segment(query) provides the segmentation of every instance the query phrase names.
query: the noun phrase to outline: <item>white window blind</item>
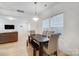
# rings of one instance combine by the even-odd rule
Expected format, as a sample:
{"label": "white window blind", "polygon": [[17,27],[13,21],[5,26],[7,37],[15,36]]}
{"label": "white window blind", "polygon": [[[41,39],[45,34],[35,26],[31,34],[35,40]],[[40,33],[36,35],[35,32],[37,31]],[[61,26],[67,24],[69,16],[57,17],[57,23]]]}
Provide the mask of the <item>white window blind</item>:
{"label": "white window blind", "polygon": [[[49,19],[43,20],[43,24],[42,22],[43,26],[43,31],[49,31],[49,28],[53,31],[60,33],[63,35],[64,33],[64,28],[63,30],[64,24],[64,13],[60,14],[57,14],[59,15],[53,16],[53,17]],[[50,26],[49,27],[49,25],[50,25]]]}
{"label": "white window blind", "polygon": [[51,18],[51,27],[63,27],[64,26],[63,23],[63,14],[58,14],[60,15],[57,15]]}

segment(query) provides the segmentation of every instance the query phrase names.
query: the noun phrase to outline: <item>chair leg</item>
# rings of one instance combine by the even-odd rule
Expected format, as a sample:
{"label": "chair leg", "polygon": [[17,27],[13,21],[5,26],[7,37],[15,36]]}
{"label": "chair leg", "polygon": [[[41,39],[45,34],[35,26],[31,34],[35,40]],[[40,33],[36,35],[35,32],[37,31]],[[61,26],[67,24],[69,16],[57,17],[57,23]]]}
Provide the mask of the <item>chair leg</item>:
{"label": "chair leg", "polygon": [[37,50],[33,49],[33,56],[36,56],[36,51]]}
{"label": "chair leg", "polygon": [[57,51],[55,51],[54,54],[55,55],[57,56]]}

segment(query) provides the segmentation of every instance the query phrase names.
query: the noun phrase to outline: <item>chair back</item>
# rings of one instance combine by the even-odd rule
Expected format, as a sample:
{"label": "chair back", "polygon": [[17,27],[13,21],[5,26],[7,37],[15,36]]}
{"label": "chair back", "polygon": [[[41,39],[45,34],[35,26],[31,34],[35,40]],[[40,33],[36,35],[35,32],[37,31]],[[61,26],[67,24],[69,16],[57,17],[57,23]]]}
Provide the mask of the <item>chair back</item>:
{"label": "chair back", "polygon": [[35,31],[33,30],[29,32],[31,36],[32,35],[35,34]]}
{"label": "chair back", "polygon": [[56,51],[57,51],[58,44],[58,40],[60,33],[54,33],[56,34],[52,34],[51,37],[49,37],[48,50],[48,51],[50,54],[55,52]]}
{"label": "chair back", "polygon": [[43,31],[43,35],[51,36],[54,32],[55,31]]}
{"label": "chair back", "polygon": [[47,32],[49,31],[43,31],[43,35],[47,35]]}
{"label": "chair back", "polygon": [[53,33],[54,35],[54,31],[49,31],[48,30],[47,35],[49,38]]}

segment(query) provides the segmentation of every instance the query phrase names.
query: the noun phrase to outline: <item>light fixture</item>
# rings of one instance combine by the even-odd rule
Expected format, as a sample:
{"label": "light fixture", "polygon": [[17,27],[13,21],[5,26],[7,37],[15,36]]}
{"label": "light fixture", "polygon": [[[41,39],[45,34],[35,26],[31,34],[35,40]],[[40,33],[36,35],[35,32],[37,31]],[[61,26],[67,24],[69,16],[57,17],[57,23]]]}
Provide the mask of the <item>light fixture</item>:
{"label": "light fixture", "polygon": [[7,17],[7,19],[11,20],[15,20],[15,18],[11,17]]}
{"label": "light fixture", "polygon": [[38,21],[40,19],[38,17],[34,17],[33,19],[34,21]]}
{"label": "light fixture", "polygon": [[37,12],[37,2],[34,2],[35,6],[35,14],[33,18],[34,21],[38,21],[39,20]]}

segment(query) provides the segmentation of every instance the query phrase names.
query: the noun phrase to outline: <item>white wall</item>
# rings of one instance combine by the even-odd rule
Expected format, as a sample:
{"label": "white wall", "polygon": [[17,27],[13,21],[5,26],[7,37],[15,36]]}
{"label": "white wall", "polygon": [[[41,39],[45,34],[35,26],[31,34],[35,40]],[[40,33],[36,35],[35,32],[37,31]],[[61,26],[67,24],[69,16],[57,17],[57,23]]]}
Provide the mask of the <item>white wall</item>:
{"label": "white wall", "polygon": [[41,34],[42,32],[42,20],[39,20],[36,24],[36,29],[37,27],[36,33],[37,33]]}
{"label": "white wall", "polygon": [[30,22],[30,30],[35,30],[36,33],[40,33],[41,35],[42,31],[42,20],[41,19],[37,21],[37,22],[33,20]]}
{"label": "white wall", "polygon": [[[64,4],[64,38],[62,42],[62,44],[60,43],[61,45],[60,46],[63,51],[65,51],[67,54],[70,54],[70,55],[79,55],[79,26],[78,25],[79,25],[79,8],[78,7],[79,6],[79,3],[66,3],[66,4]],[[62,45],[63,44],[63,45]]]}

